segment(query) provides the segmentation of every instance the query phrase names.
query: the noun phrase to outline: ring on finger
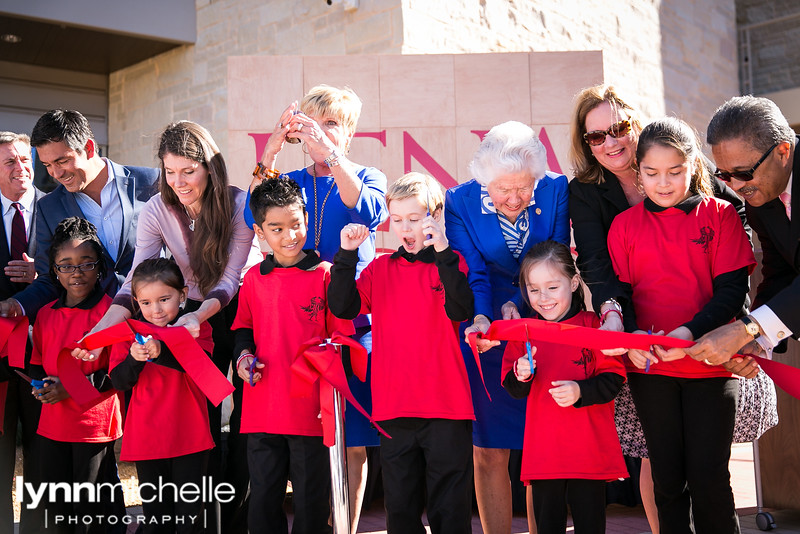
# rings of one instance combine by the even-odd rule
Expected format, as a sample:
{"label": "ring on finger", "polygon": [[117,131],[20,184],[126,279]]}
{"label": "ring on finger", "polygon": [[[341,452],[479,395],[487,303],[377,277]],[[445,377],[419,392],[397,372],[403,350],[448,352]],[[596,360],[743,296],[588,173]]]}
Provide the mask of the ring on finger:
{"label": "ring on finger", "polygon": [[705,364],[712,366],[715,365],[711,362],[710,362],[707,358],[703,360]]}

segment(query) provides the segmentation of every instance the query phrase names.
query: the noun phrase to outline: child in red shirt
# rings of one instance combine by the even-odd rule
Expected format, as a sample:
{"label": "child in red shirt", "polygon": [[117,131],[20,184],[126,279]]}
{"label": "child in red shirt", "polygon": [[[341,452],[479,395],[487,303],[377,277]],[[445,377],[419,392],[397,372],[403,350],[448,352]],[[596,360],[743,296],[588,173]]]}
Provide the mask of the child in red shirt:
{"label": "child in red shirt", "polygon": [[[537,341],[530,351],[537,356],[531,367],[525,343],[509,342],[505,350],[502,369],[503,385],[514,398],[528,397],[525,423],[521,478],[532,486],[534,513],[539,534],[562,533],[566,530],[567,508],[569,504],[576,534],[605,532],[605,481],[628,477],[614,421],[614,399],[625,381],[624,365],[619,357],[606,356],[598,351]],[[586,311],[582,286],[569,247],[554,241],[544,241],[533,246],[522,261],[520,269],[520,286],[531,307],[542,319],[595,328],[601,324],[594,313]]]}
{"label": "child in red shirt", "polygon": [[[111,356],[110,374],[114,387],[121,391],[132,390],[125,419],[125,427],[120,458],[125,461],[135,461],[140,485],[149,484],[156,488],[170,482],[180,488],[190,483],[200,488],[207,473],[209,450],[215,446],[210,431],[206,398],[166,345],[154,338],[143,344],[134,341],[114,345]],[[142,261],[134,270],[131,281],[132,297],[138,305],[142,319],[157,326],[172,325],[183,313],[182,304],[186,301],[187,289],[180,268],[171,260],[161,258]],[[170,486],[166,486],[162,498],[150,499],[150,494],[143,494],[144,532],[203,532],[203,499],[184,499],[173,493]],[[213,349],[210,326],[204,321],[196,341],[209,355]]]}
{"label": "child in red shirt", "polygon": [[355,280],[358,247],[369,235],[368,227],[351,223],[341,230],[341,249],[335,257],[328,297],[332,313],[349,320],[361,313],[373,313],[372,378],[373,416],[392,438],[381,437],[381,459],[388,533],[423,532],[421,518],[427,493],[427,514],[432,533],[471,533],[472,455],[471,427],[474,415],[467,373],[459,345],[458,324],[473,317],[473,297],[467,281],[465,260],[450,248],[440,223],[444,199],[441,187],[432,177],[410,172],[391,185],[386,196],[392,229],[402,244],[396,253],[375,258]]}
{"label": "child in red shirt", "polygon": [[[121,519],[125,514],[124,499],[118,475],[114,447],[115,440],[122,435],[120,400],[107,374],[109,359],[108,351],[104,350],[97,359],[86,361],[73,360],[67,363],[79,362],[80,370],[101,394],[104,400],[85,410],[74,401],[59,379],[58,362],[60,352],[65,345],[83,338],[110,307],[111,300],[103,291],[99,283],[100,277],[106,274],[102,247],[92,223],[77,217],[71,217],[64,220],[56,227],[49,252],[51,275],[61,290],[60,298],[40,309],[33,328],[32,377],[46,380],[46,386],[33,390],[34,396],[43,403],[36,444],[36,457],[43,482],[109,484],[100,491],[99,502],[88,502],[89,498],[85,493],[69,502],[47,502],[48,494],[43,497],[49,519],[49,526],[55,532],[77,532],[98,533],[126,531]],[[84,516],[91,516],[90,524],[68,522]],[[61,498],[63,492],[55,492]]]}
{"label": "child in red shirt", "polygon": [[[640,333],[662,331],[673,337],[692,340],[734,319],[745,305],[749,274],[755,265],[754,255],[740,220],[733,206],[712,196],[709,176],[694,131],[680,119],[666,118],[648,125],[640,135],[636,155],[645,201],[615,217],[608,235],[609,253],[617,276],[632,292],[624,319],[626,330]],[[629,349],[627,366],[630,388],[643,429],[651,462],[660,526],[663,532],[739,532],[728,467],[738,394],[738,380],[722,367],[707,365],[687,357],[682,349],[665,349],[656,345],[653,352]]]}
{"label": "child in red shirt", "polygon": [[322,261],[313,250],[303,250],[307,232],[307,215],[300,187],[290,178],[277,178],[264,181],[252,191],[250,205],[255,221],[254,230],[260,239],[266,241],[273,251],[258,267],[247,272],[239,294],[238,312],[232,328],[236,330],[235,367],[244,382],[241,433],[248,434],[247,457],[250,474],[250,498],[248,514],[249,533],[287,533],[288,523],[283,508],[287,479],[292,480],[294,516],[292,534],[331,532],[329,524],[331,479],[328,448],[323,444],[318,381],[310,398],[292,398],[290,388],[290,368],[301,345],[315,338],[330,338],[335,331],[350,336],[354,331],[351,321],[338,320],[328,312],[327,290],[330,279],[330,263]]}

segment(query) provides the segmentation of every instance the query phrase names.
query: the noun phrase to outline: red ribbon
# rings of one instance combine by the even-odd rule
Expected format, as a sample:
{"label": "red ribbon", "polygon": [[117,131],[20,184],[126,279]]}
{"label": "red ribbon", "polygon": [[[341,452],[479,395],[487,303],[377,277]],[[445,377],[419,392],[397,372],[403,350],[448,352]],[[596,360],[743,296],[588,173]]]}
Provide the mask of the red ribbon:
{"label": "red ribbon", "polygon": [[80,366],[80,362],[71,356],[71,352],[75,347],[90,350],[106,347],[120,342],[133,341],[136,333],[152,336],[166,345],[186,372],[204,394],[215,406],[220,404],[222,400],[233,392],[234,387],[216,367],[198,343],[185,328],[175,327],[161,327],[135,320],[128,320],[88,336],[79,343],[75,343],[62,349],[58,358],[59,377],[65,388],[79,405],[85,409],[101,401],[107,396],[100,393],[87,381]]}
{"label": "red ribbon", "polygon": [[0,353],[7,353],[10,366],[24,369],[25,350],[28,337],[28,328],[29,324],[27,316],[22,316],[11,318],[0,318]]}
{"label": "red ribbon", "polygon": [[[524,341],[535,339],[554,343],[600,350],[612,349],[622,347],[649,350],[652,345],[661,345],[668,348],[687,348],[693,346],[695,342],[667,336],[605,331],[588,327],[531,319],[495,320],[485,335],[481,336],[487,339],[509,341]],[[747,355],[754,358],[776,385],[794,397],[800,399],[800,369],[786,364],[755,355]],[[478,353],[471,335],[470,343],[474,353]],[[530,332],[530,338],[525,334]]]}
{"label": "red ribbon", "polygon": [[338,391],[376,427],[378,431],[390,439],[390,437],[358,402],[350,391],[339,351],[335,345],[345,345],[350,347],[351,364],[356,375],[362,382],[366,380],[367,352],[363,346],[350,338],[335,332],[329,341],[321,338],[316,338],[302,344],[291,367],[292,397],[311,397],[314,385],[319,380],[320,384],[320,398],[323,432],[323,443],[330,448],[335,445],[334,389]]}

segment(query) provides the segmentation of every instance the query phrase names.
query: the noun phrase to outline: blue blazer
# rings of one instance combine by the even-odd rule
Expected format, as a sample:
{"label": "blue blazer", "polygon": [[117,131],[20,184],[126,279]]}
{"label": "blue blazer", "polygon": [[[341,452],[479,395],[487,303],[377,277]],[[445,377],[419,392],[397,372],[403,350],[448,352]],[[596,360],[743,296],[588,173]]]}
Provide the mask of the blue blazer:
{"label": "blue blazer", "polygon": [[481,207],[481,186],[474,179],[447,190],[445,205],[446,235],[453,249],[461,253],[465,258],[469,268],[468,278],[475,297],[475,315],[482,314],[493,320],[502,318],[500,311],[502,305],[510,300],[520,306],[522,299],[518,284],[519,266],[526,252],[536,243],[550,239],[570,245],[568,200],[568,181],[565,176],[549,172],[538,182],[534,195],[535,204],[527,208],[530,221],[530,234],[519,260],[513,257],[506,244],[496,214],[483,214]]}
{"label": "blue blazer", "polygon": [[[35,200],[33,206],[33,215],[29,232],[28,248],[27,253],[30,257],[35,257],[37,249],[36,228],[36,219],[38,212],[38,202],[45,194],[37,188],[34,187]],[[4,300],[13,296],[18,292],[28,287],[28,284],[11,282],[5,274],[4,270],[0,268],[0,300]],[[6,266],[11,259],[10,249],[8,241],[5,237],[5,226],[3,218],[0,216],[0,236],[3,236],[0,248],[0,266]]]}
{"label": "blue blazer", "polygon": [[[108,160],[111,170],[115,176],[123,214],[122,234],[119,241],[122,245],[117,258],[112,258],[105,248],[103,258],[106,265],[107,274],[101,282],[106,293],[113,296],[124,281],[132,265],[136,240],[136,226],[141,208],[157,191],[160,170],[153,168],[123,166]],[[36,269],[39,276],[30,286],[15,296],[32,320],[41,307],[58,298],[58,289],[49,275],[49,249],[56,226],[64,219],[72,216],[85,217],[73,195],[60,184],[56,189],[43,197],[37,202],[36,219],[36,234],[37,248],[35,256]]]}

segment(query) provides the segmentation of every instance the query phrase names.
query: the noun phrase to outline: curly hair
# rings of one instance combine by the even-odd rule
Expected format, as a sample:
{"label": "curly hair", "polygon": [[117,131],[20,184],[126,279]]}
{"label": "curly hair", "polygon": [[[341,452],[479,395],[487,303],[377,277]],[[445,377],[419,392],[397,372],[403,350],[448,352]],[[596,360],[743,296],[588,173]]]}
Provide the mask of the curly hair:
{"label": "curly hair", "polygon": [[101,279],[107,272],[106,262],[104,260],[104,249],[98,237],[96,228],[92,223],[85,219],[78,217],[70,217],[61,221],[55,228],[51,245],[48,251],[49,263],[50,268],[49,273],[57,287],[61,287],[57,275],[55,268],[56,262],[56,257],[60,249],[66,244],[74,240],[78,240],[89,243],[96,255],[99,262],[97,267],[98,271],[98,279]]}
{"label": "curly hair", "polygon": [[169,124],[161,134],[157,154],[160,161],[161,175],[159,186],[162,200],[176,212],[183,213],[183,208],[177,195],[167,183],[163,159],[168,154],[186,158],[201,164],[208,172],[208,181],[201,197],[201,209],[190,244],[189,256],[191,268],[195,276],[200,294],[205,295],[220,281],[228,262],[229,256],[228,249],[233,232],[233,202],[225,163],[223,157],[209,132],[201,126],[193,122],[185,120]]}
{"label": "curly hair", "polygon": [[261,226],[264,222],[267,210],[274,207],[283,207],[297,205],[301,207],[304,214],[306,213],[306,207],[303,198],[301,188],[292,178],[283,177],[264,180],[252,191],[250,201],[250,208],[257,226]]}

